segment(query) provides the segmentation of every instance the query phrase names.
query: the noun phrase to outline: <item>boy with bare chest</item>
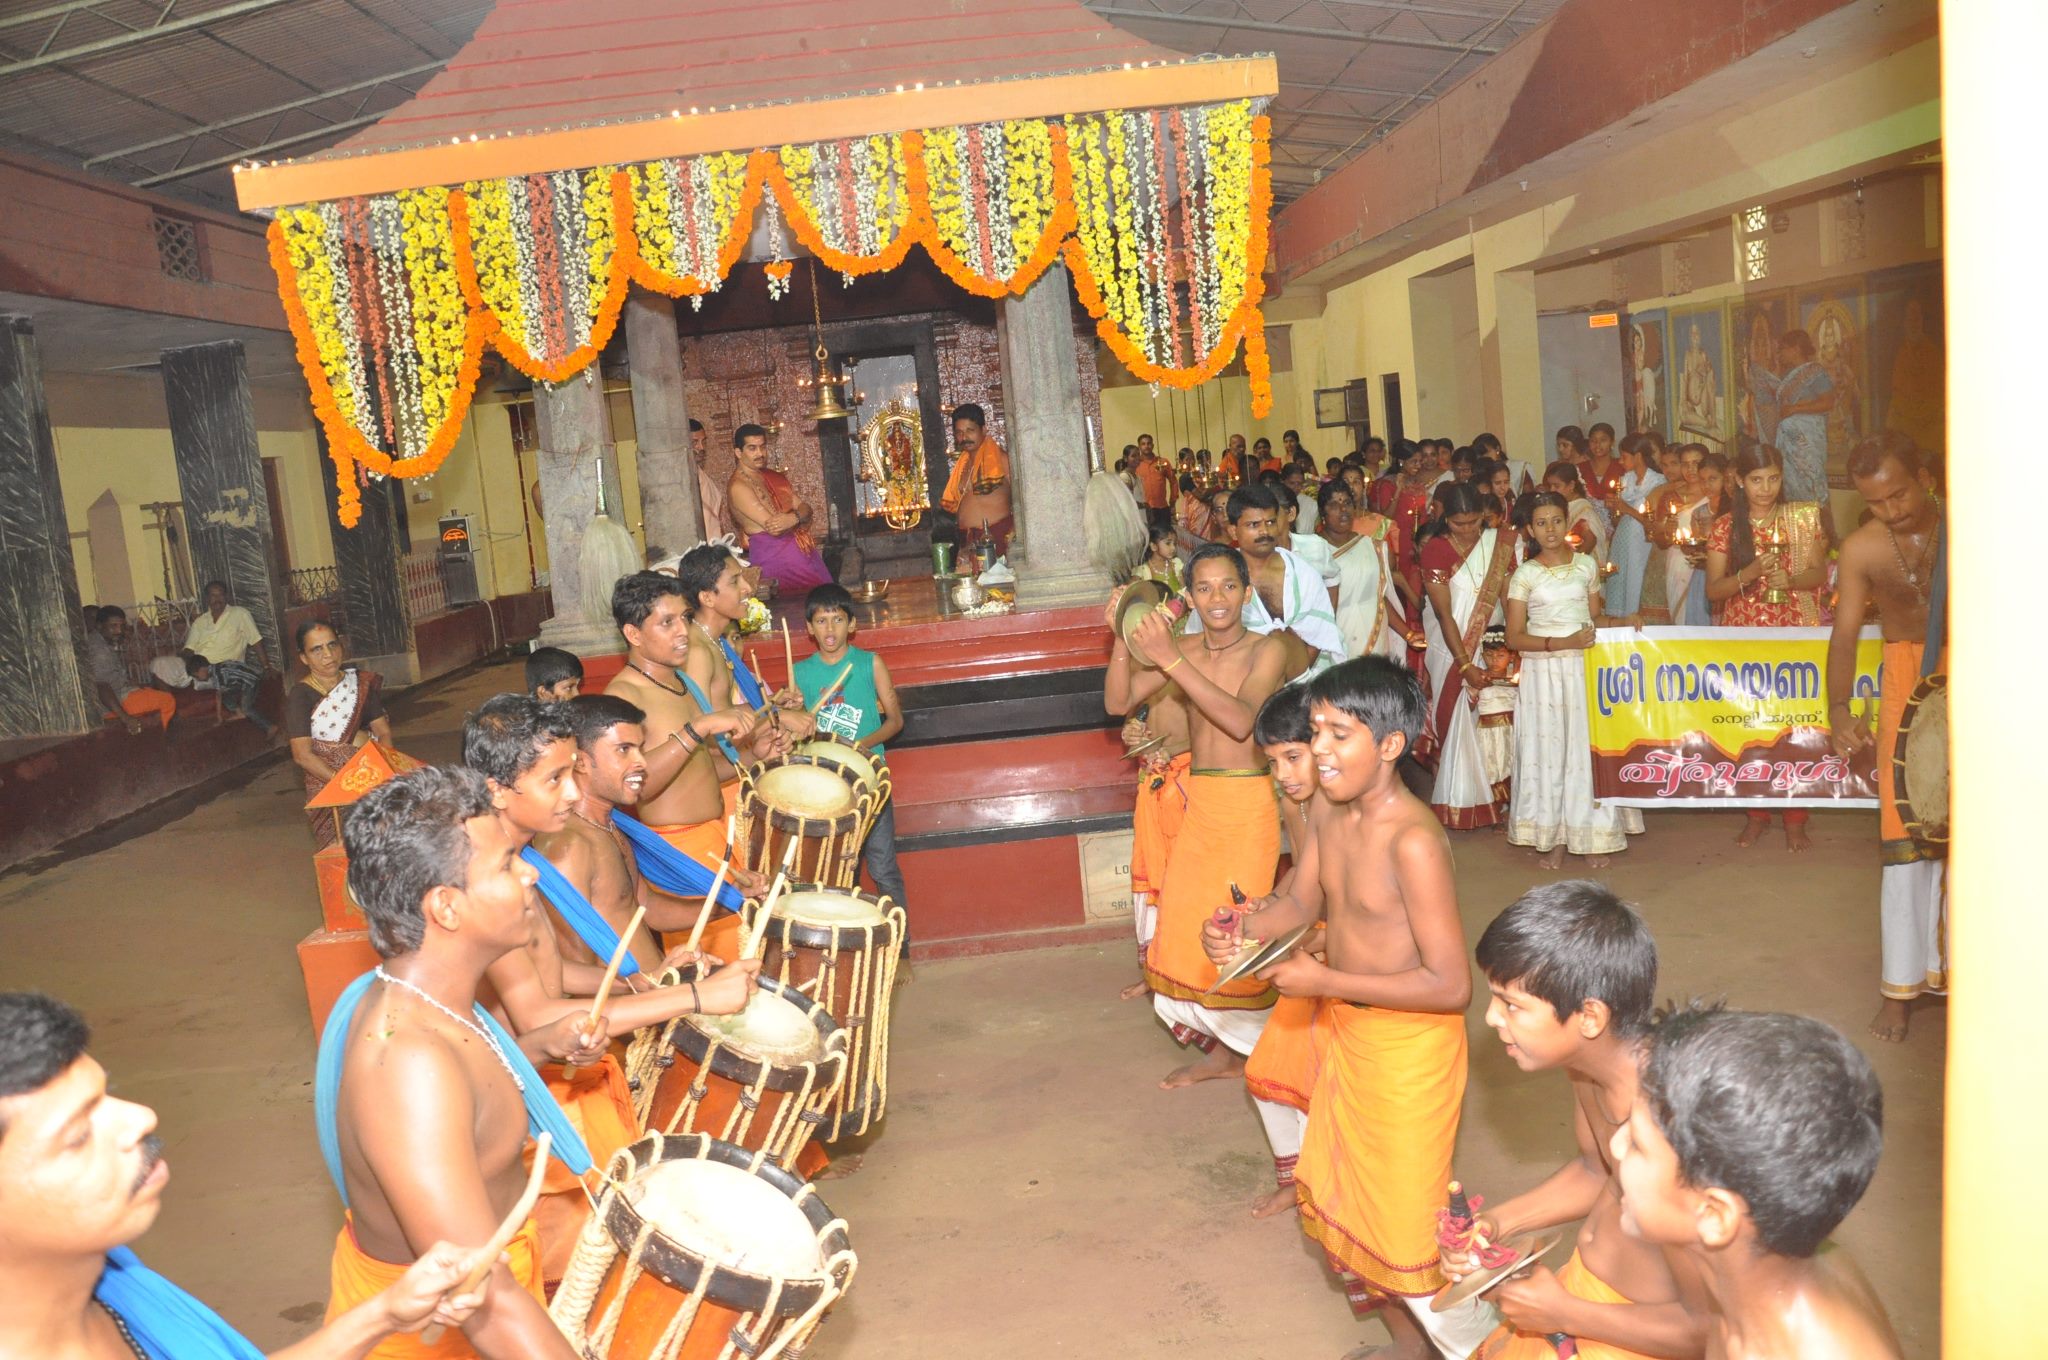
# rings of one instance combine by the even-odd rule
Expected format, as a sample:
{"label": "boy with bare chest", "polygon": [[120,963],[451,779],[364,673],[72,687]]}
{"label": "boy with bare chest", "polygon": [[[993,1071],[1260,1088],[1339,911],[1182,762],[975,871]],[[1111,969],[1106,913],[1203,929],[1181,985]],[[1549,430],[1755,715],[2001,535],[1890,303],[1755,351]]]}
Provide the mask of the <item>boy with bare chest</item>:
{"label": "boy with bare chest", "polygon": [[[1611,1141],[1637,1103],[1657,980],[1657,946],[1636,911],[1595,881],[1551,883],[1531,890],[1497,917],[1481,936],[1475,953],[1491,993],[1486,1019],[1521,1071],[1561,1069],[1572,1085],[1577,1156],[1537,1186],[1487,1209],[1475,1223],[1475,1234],[1497,1243],[1531,1231],[1583,1220],[1571,1259],[1556,1273],[1541,1265],[1518,1273],[1488,1293],[1507,1320],[1481,1351],[1486,1360],[1551,1360],[1561,1338],[1570,1338],[1583,1360],[1641,1360],[1645,1357],[1697,1357],[1704,1352],[1704,1298],[1696,1270],[1677,1252],[1631,1237],[1620,1226],[1620,1191]],[[1470,1246],[1445,1250],[1445,1273],[1460,1279],[1481,1267]]]}
{"label": "boy with bare chest", "polygon": [[1202,948],[1201,921],[1230,902],[1232,885],[1255,897],[1270,890],[1278,863],[1279,825],[1266,763],[1255,742],[1255,717],[1262,703],[1279,685],[1285,656],[1280,641],[1247,630],[1241,612],[1251,577],[1243,556],[1234,548],[1213,544],[1192,555],[1188,589],[1200,631],[1180,634],[1163,613],[1153,613],[1134,630],[1132,646],[1114,645],[1104,699],[1111,711],[1127,711],[1177,682],[1188,703],[1191,759],[1184,819],[1169,856],[1145,968],[1156,1011],[1178,1040],[1202,1050],[1204,1058],[1172,1072],[1161,1083],[1168,1089],[1238,1073],[1257,1040],[1275,996],[1269,984],[1249,978],[1210,991],[1219,975]]}
{"label": "boy with bare chest", "polygon": [[[1433,1313],[1428,1298],[1444,1285],[1434,1221],[1449,1177],[1468,1064],[1463,1013],[1472,993],[1448,843],[1432,813],[1401,785],[1395,765],[1421,726],[1424,701],[1413,674],[1381,657],[1366,657],[1335,666],[1310,682],[1312,753],[1331,816],[1304,848],[1288,892],[1262,903],[1242,924],[1244,937],[1266,940],[1321,919],[1326,923],[1326,963],[1298,949],[1259,975],[1285,995],[1321,997],[1315,1028],[1319,1067],[1296,1177],[1302,1224],[1340,1270],[1356,1276],[1367,1289],[1405,1304],[1382,1313],[1395,1344],[1389,1354],[1426,1360],[1432,1343],[1445,1355],[1466,1360],[1494,1324],[1491,1310],[1475,1303]],[[1203,946],[1219,964],[1234,957],[1242,940],[1212,923],[1203,927]]]}

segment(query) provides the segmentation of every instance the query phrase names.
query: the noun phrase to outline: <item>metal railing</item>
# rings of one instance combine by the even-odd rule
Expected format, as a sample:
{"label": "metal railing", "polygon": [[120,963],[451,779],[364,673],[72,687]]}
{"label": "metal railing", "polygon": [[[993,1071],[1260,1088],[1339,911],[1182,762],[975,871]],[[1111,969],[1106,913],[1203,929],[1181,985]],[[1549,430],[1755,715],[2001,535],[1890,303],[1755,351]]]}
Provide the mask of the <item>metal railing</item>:
{"label": "metal railing", "polygon": [[337,566],[291,569],[288,578],[288,606],[292,607],[336,601],[340,598],[341,590]]}
{"label": "metal railing", "polygon": [[415,622],[446,612],[448,607],[437,547],[406,554],[400,561],[402,593],[408,620]]}

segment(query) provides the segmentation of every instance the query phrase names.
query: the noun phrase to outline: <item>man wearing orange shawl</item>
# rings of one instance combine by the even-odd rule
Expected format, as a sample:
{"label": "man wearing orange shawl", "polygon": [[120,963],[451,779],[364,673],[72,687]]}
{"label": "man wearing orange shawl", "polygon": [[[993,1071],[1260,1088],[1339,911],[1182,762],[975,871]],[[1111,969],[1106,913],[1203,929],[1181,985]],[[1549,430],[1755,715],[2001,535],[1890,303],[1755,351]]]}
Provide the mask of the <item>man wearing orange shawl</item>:
{"label": "man wearing orange shawl", "polygon": [[1296,1178],[1302,1225],[1340,1271],[1356,1277],[1360,1290],[1399,1302],[1382,1313],[1401,1353],[1426,1353],[1429,1344],[1454,1360],[1466,1360],[1493,1326],[1492,1310],[1467,1304],[1436,1313],[1429,1298],[1443,1286],[1435,1214],[1444,1205],[1468,1067],[1463,1013],[1472,991],[1448,841],[1433,814],[1403,786],[1396,765],[1423,723],[1423,693],[1411,672],[1380,656],[1342,662],[1308,681],[1313,755],[1329,817],[1298,853],[1288,890],[1268,898],[1233,931],[1211,922],[1203,927],[1202,947],[1212,961],[1230,961],[1246,940],[1270,940],[1323,920],[1327,963],[1298,948],[1257,976],[1285,996],[1318,999],[1314,1030],[1316,1075]]}
{"label": "man wearing orange shawl", "polygon": [[813,509],[798,496],[786,475],[768,467],[767,431],[751,422],[735,429],[736,469],[728,485],[730,513],[746,536],[749,560],[760,569],[763,577],[775,581],[784,597],[798,597],[815,586],[830,583],[833,577],[817,550],[815,535],[811,532]]}
{"label": "man wearing orange shawl", "polygon": [[986,415],[978,404],[964,403],[953,410],[952,429],[958,454],[941,499],[941,507],[955,515],[963,543],[980,534],[989,540],[997,557],[1005,556],[1014,528],[1009,477],[1010,463],[1003,449],[985,435]]}

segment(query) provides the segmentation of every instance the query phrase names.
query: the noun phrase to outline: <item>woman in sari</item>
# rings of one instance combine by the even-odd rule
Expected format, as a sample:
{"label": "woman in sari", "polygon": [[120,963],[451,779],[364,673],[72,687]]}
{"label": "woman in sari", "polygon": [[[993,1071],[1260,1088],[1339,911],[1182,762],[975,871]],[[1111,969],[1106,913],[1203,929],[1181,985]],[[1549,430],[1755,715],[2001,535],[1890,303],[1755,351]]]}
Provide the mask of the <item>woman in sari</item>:
{"label": "woman in sari", "polygon": [[[1706,551],[1707,596],[1720,607],[1723,627],[1815,627],[1830,621],[1823,599],[1827,574],[1829,541],[1816,503],[1788,501],[1784,496],[1784,459],[1777,448],[1746,441],[1735,463],[1736,481],[1728,513],[1716,520]],[[1783,814],[1788,850],[1807,849],[1808,809],[1788,807]],[[1770,811],[1749,808],[1737,845],[1747,849],[1769,827]]]}
{"label": "woman in sari", "polygon": [[1405,663],[1408,628],[1388,560],[1388,539],[1393,525],[1382,515],[1357,509],[1351,489],[1341,479],[1326,484],[1319,497],[1319,535],[1328,546],[1338,579],[1336,613],[1347,659],[1375,653]]}
{"label": "woman in sari", "polygon": [[1492,681],[1478,654],[1486,628],[1503,620],[1503,592],[1516,563],[1515,532],[1484,527],[1480,492],[1469,483],[1450,483],[1439,489],[1444,514],[1421,550],[1419,561],[1429,606],[1425,613],[1426,665],[1434,697],[1419,754],[1435,760],[1435,785],[1429,802],[1446,828],[1467,829],[1500,824],[1510,789],[1488,778],[1474,706],[1479,692]]}
{"label": "woman in sari", "polygon": [[1777,423],[1772,441],[1782,457],[1784,470],[1784,495],[1788,500],[1825,505],[1827,499],[1828,421],[1839,395],[1826,367],[1818,361],[1815,344],[1806,331],[1792,328],[1778,338],[1778,356],[1783,375],[1775,379],[1774,404]]}
{"label": "woman in sari", "polygon": [[[308,800],[317,794],[370,739],[389,744],[393,733],[379,696],[381,677],[344,664],[344,648],[335,631],[325,622],[310,619],[296,628],[295,645],[308,674],[291,686],[284,697],[284,725],[293,761],[301,768]],[[338,840],[337,816],[333,808],[309,809],[306,815],[318,851]]]}

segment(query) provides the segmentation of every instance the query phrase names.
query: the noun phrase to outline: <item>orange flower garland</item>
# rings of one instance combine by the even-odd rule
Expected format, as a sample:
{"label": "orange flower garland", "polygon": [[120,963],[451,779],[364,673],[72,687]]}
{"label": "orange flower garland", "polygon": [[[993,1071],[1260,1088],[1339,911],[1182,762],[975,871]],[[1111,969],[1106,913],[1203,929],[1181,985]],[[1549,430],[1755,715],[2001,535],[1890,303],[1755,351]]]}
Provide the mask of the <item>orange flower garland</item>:
{"label": "orange flower garland", "polygon": [[[652,184],[654,168],[689,164],[664,162],[609,171],[609,223],[591,214],[603,188],[585,175],[581,203],[532,226],[550,233],[533,251],[559,262],[559,273],[514,288],[501,273],[490,286],[503,318],[479,278],[471,191],[491,195],[492,231],[505,231],[505,180],[448,192],[442,222],[432,205],[409,205],[405,218],[407,263],[451,261],[461,304],[414,292],[412,342],[438,338],[429,366],[436,391],[402,416],[411,458],[383,448],[359,426],[360,406],[388,376],[376,359],[388,338],[376,325],[387,313],[369,296],[352,312],[345,263],[308,225],[313,207],[282,212],[269,231],[270,254],[295,347],[335,462],[339,520],[348,527],[360,519],[357,468],[388,476],[426,475],[439,468],[467,416],[487,342],[523,373],[542,381],[563,382],[594,361],[615,332],[630,281],[671,297],[698,297],[719,287],[742,256],[765,190],[771,190],[798,240],[828,267],[851,277],[896,268],[916,243],[963,290],[986,299],[1021,294],[1062,258],[1103,342],[1141,380],[1186,390],[1220,374],[1243,352],[1254,416],[1268,415],[1273,397],[1261,306],[1271,210],[1269,119],[1249,118],[1249,176],[1242,150],[1248,103],[1208,106],[1219,131],[1204,142],[1188,130],[1208,118],[1171,119],[1171,151],[1184,178],[1196,156],[1233,191],[1227,231],[1215,225],[1184,257],[1225,316],[1219,326],[1199,297],[1190,297],[1214,343],[1176,364],[1172,337],[1146,334],[1146,306],[1108,307],[1104,291],[1134,287],[1124,270],[1142,248],[1121,197],[1133,191],[1128,169],[1090,140],[1089,223],[1082,224],[1068,120],[1045,119],[1043,138],[1028,120],[979,127],[972,138],[949,129],[867,140],[866,161],[831,142],[749,152],[734,196],[734,153],[724,153],[707,223],[682,178]],[[563,279],[575,287],[566,304],[591,310],[584,342],[557,356],[533,352],[533,335],[564,334]],[[663,264],[709,264],[708,277],[679,276],[641,254],[642,230]],[[932,164],[945,160],[944,212],[935,211]],[[835,247],[819,220],[828,208],[842,246],[852,226],[854,251]],[[994,202],[960,202],[964,187],[988,185]],[[1113,130],[1122,115],[1089,116],[1086,127]],[[687,256],[675,250],[677,231],[697,231]],[[955,138],[942,154],[925,140],[940,133]],[[362,210],[351,204],[316,208],[333,216]],[[835,157],[825,175],[814,174],[818,156]],[[1183,185],[1182,231],[1197,230],[1189,219]],[[974,244],[988,271],[962,252]],[[1090,251],[1113,277],[1098,278]],[[1188,269],[1178,286],[1199,286]],[[563,235],[571,218],[582,239]],[[857,253],[871,236],[878,248]]]}

